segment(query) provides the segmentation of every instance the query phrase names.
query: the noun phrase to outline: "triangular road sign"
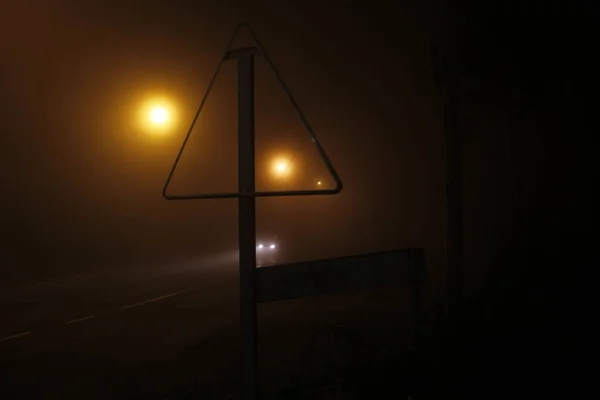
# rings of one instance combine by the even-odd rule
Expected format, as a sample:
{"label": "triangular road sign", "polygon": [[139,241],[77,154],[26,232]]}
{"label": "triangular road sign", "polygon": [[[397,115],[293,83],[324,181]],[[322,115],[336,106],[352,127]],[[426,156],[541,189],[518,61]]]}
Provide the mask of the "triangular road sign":
{"label": "triangular road sign", "polygon": [[[204,95],[170,171],[163,189],[163,197],[168,200],[179,200],[219,198],[264,197],[337,194],[342,190],[342,183],[340,178],[289,89],[255,35],[247,24],[238,25],[214,74]],[[279,148],[272,151],[258,152],[257,156],[256,174],[257,188],[253,192],[225,191],[216,193],[169,194],[168,190],[195,127],[211,93],[219,75],[232,58],[238,57],[249,52],[259,60],[267,64],[268,69],[277,82],[296,115],[309,144],[323,166],[320,171],[310,161],[308,157],[297,157],[298,149],[294,143],[289,141],[283,150]],[[246,28],[253,42],[252,46],[231,50],[233,43],[237,39],[242,27]],[[285,184],[287,176],[294,176],[295,182],[304,181],[306,188],[294,189],[291,179]],[[226,167],[227,171],[211,171],[215,176],[226,175],[234,169]],[[235,98],[231,98],[231,108],[235,109]],[[260,155],[267,155],[267,159],[261,159]],[[260,139],[259,126],[256,130]],[[269,170],[269,174],[265,174],[264,170]],[[258,86],[257,92],[261,91]]]}

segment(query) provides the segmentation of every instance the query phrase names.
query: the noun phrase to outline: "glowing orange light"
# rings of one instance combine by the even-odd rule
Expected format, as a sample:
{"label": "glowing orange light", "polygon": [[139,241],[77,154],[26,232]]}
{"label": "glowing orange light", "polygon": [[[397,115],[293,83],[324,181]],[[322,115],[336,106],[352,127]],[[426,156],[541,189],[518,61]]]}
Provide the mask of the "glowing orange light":
{"label": "glowing orange light", "polygon": [[288,176],[291,171],[291,166],[290,161],[284,158],[279,158],[273,161],[273,171],[277,177],[283,177]]}
{"label": "glowing orange light", "polygon": [[154,97],[143,102],[139,109],[138,120],[140,129],[149,134],[163,134],[172,130],[176,124],[176,110],[173,102],[165,98]]}

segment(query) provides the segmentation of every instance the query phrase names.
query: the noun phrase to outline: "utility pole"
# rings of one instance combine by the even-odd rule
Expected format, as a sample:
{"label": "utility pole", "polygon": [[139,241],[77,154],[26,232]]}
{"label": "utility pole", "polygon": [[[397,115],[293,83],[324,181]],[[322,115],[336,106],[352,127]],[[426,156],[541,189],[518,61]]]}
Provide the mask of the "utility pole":
{"label": "utility pole", "polygon": [[447,21],[446,27],[448,40],[446,53],[447,87],[446,122],[445,126],[446,154],[447,214],[447,246],[448,280],[449,285],[448,308],[451,314],[456,312],[464,297],[464,255],[463,222],[463,140],[461,133],[460,104],[461,55],[460,36],[460,30],[455,2],[448,0],[446,13]]}
{"label": "utility pole", "polygon": [[450,314],[454,314],[464,297],[463,222],[463,188],[462,139],[460,133],[459,100],[457,78],[453,73],[454,67],[449,66],[448,99],[445,108],[445,129],[446,163],[446,253],[448,292],[448,300],[447,307]]}
{"label": "utility pole", "polygon": [[446,310],[448,314],[452,315],[460,304],[464,296],[463,223],[463,174],[462,155],[463,139],[461,134],[460,107],[461,48],[460,41],[460,29],[456,7],[456,2],[449,0],[442,0],[441,28],[436,34],[437,42],[434,46],[434,69],[436,84],[442,95],[444,104],[445,176],[445,228],[446,258],[445,256],[447,291]]}

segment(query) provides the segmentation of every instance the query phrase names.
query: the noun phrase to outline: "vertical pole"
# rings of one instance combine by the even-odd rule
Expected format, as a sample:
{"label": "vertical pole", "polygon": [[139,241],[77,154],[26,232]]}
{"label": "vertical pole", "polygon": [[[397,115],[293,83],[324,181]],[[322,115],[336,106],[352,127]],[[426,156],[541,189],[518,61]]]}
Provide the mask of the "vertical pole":
{"label": "vertical pole", "polygon": [[[255,197],[250,196],[239,198],[238,216],[239,220],[239,263],[240,285],[240,306],[242,337],[242,395],[244,400],[255,400],[257,396],[257,331],[255,287],[256,251],[255,212]],[[255,147],[254,130],[255,126],[254,117],[254,54],[243,54],[238,57],[238,188],[240,193],[255,192]]]}
{"label": "vertical pole", "polygon": [[447,94],[445,108],[445,135],[446,157],[446,235],[448,286],[448,312],[453,315],[462,301],[464,294],[463,245],[463,193],[462,176],[463,172],[462,163],[462,138],[460,134],[460,98],[459,94],[460,86],[460,62],[459,29],[455,7],[457,2],[446,1],[446,24],[447,40],[445,48],[446,62],[446,84]]}
{"label": "vertical pole", "polygon": [[414,338],[413,342],[415,348],[418,348],[421,342],[422,336],[422,317],[421,296],[422,282],[425,265],[424,255],[419,250],[413,249],[409,249],[409,280],[411,287],[412,309],[414,328]]}
{"label": "vertical pole", "polygon": [[447,160],[446,171],[446,194],[447,198],[446,209],[447,260],[448,286],[448,311],[451,315],[459,307],[464,295],[463,252],[463,243],[462,220],[463,215],[462,204],[462,156],[460,140],[458,136],[458,118],[455,104],[448,104],[446,112],[447,125],[446,130],[446,156]]}

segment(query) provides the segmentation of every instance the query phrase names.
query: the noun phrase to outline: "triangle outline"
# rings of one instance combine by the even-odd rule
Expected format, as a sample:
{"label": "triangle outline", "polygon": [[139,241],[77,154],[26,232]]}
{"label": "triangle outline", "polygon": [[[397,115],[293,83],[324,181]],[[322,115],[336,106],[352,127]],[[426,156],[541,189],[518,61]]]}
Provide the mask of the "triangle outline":
{"label": "triangle outline", "polygon": [[[184,200],[230,198],[253,197],[272,197],[339,194],[342,190],[343,184],[336,170],[315,134],[288,87],[251,28],[248,23],[242,23],[237,25],[222,57],[211,79],[190,126],[168,175],[162,190],[162,196],[167,200]],[[264,59],[294,108],[302,124],[321,160],[324,164],[329,174],[335,183],[335,187],[331,189],[301,190],[239,192],[169,195],[167,191],[177,168],[189,139],[224,63],[228,60],[232,45],[244,26],[247,30],[260,56]]]}

